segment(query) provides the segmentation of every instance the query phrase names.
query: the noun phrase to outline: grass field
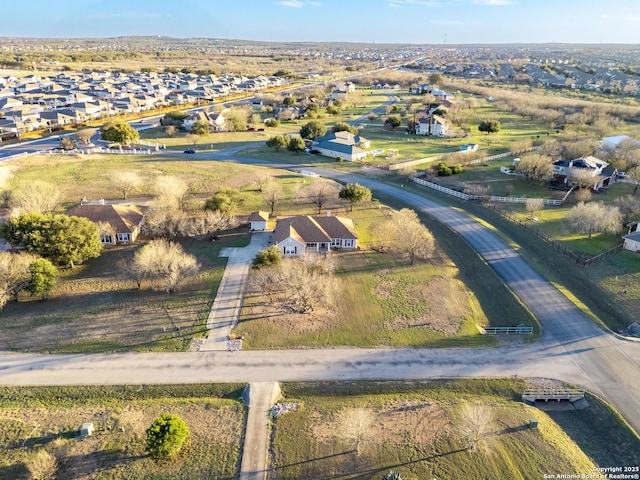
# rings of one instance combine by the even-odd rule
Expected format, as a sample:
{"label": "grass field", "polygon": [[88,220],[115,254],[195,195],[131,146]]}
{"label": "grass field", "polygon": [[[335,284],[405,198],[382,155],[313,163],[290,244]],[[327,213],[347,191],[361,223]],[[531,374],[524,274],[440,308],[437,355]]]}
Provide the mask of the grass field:
{"label": "grass field", "polygon": [[[229,480],[237,478],[246,412],[244,407],[237,399],[243,385],[183,385],[185,386],[76,387],[37,388],[33,387],[0,388],[0,429],[3,433],[0,443],[0,480],[57,478],[72,479],[111,480],[115,478],[138,479],[183,479],[204,478]],[[147,456],[145,450],[145,431],[158,416],[166,411],[178,415],[188,424],[190,434],[184,447],[174,459],[156,461]],[[80,424],[92,421],[95,433],[90,437],[80,438],[78,432]]]}
{"label": "grass field", "polygon": [[[352,213],[342,213],[353,219],[360,236],[361,251],[338,253],[338,268],[335,279],[336,305],[310,314],[295,314],[270,306],[261,292],[248,291],[235,334],[244,336],[243,348],[255,349],[320,347],[352,345],[362,347],[392,346],[431,347],[471,346],[494,345],[495,338],[479,334],[477,326],[511,326],[519,324],[531,325],[538,333],[538,325],[529,313],[495,275],[462,240],[435,222],[426,220],[437,241],[437,253],[433,259],[410,266],[407,259],[394,253],[379,253],[370,249],[368,228],[383,218],[383,210],[376,206],[358,208]],[[501,295],[500,303],[494,300]]]}
{"label": "grass field", "polygon": [[[282,389],[287,401],[300,403],[299,409],[274,419],[271,458],[274,479],[326,478],[377,479],[393,468],[407,479],[467,479],[471,478],[528,479],[543,478],[543,474],[592,474],[594,466],[637,465],[640,460],[640,440],[609,407],[593,397],[588,397],[589,407],[580,411],[575,410],[544,412],[519,402],[519,394],[527,385],[523,380],[468,380],[392,383],[370,382],[299,384],[285,384]],[[538,421],[538,428],[527,428],[531,418]],[[479,438],[472,449],[468,449],[471,437]]]}
{"label": "grass field", "polygon": [[3,310],[0,325],[0,349],[52,353],[86,353],[120,351],[185,351],[194,338],[206,335],[206,320],[226,264],[226,259],[216,256],[221,247],[247,245],[249,237],[245,234],[222,236],[220,241],[213,243],[200,240],[187,240],[182,242],[186,252],[194,254],[202,266],[199,276],[181,286],[178,292],[170,295],[163,292],[150,290],[146,284],[138,291],[133,282],[125,280],[118,272],[118,263],[129,261],[140,244],[106,249],[99,259],[92,260],[70,272],[63,272],[49,299],[44,302],[22,294],[19,302],[9,302]]}

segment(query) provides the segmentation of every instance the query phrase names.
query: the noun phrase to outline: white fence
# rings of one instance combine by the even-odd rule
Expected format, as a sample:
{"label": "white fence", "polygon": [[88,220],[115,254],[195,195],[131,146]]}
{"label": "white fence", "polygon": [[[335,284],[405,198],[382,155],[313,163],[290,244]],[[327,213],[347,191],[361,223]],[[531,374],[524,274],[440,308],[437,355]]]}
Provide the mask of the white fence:
{"label": "white fence", "polygon": [[445,187],[439,185],[416,177],[411,177],[414,182],[432,189],[439,191],[448,195],[453,196],[460,198],[464,200],[468,200],[472,198],[470,195]]}
{"label": "white fence", "polygon": [[[487,200],[495,202],[508,203],[525,203],[532,198],[518,197],[488,196],[476,195],[471,195],[455,190],[412,176],[411,179],[418,184],[464,200]],[[552,199],[542,199],[544,205],[551,206],[558,206],[562,205],[562,200]]]}
{"label": "white fence", "polygon": [[482,329],[482,333],[485,334],[533,334],[533,327],[521,326],[516,326],[514,327],[486,327]]}

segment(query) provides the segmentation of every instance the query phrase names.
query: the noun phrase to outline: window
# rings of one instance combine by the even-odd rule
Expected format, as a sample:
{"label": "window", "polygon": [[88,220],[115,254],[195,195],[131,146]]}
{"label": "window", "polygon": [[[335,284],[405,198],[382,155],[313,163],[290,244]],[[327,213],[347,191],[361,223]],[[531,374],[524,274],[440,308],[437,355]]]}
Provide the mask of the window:
{"label": "window", "polygon": [[101,242],[104,244],[109,244],[113,243],[112,235],[104,234],[102,235],[101,236]]}
{"label": "window", "polygon": [[126,233],[118,233],[117,236],[117,241],[120,242],[129,242],[130,240],[130,234]]}

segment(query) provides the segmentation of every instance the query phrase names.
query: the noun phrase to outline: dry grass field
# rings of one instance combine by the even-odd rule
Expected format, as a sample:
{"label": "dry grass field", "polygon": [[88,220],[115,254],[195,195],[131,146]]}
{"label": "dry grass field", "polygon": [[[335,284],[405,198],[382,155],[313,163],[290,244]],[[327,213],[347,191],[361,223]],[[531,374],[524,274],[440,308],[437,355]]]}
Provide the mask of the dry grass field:
{"label": "dry grass field", "polygon": [[[69,387],[54,389],[32,389],[28,388],[2,389],[4,400],[0,401],[0,428],[3,433],[0,443],[0,480],[50,479],[54,478],[108,480],[116,478],[137,479],[163,478],[170,479],[190,479],[194,478],[233,479],[239,468],[240,451],[244,425],[245,409],[238,401],[222,398],[229,396],[237,386],[216,387],[202,385],[198,386],[141,387]],[[190,434],[184,447],[173,459],[155,461],[145,453],[145,433],[153,421],[164,412],[176,414],[184,420],[189,428]],[[93,423],[94,431],[93,436],[79,437],[79,426],[87,422]],[[55,389],[57,394],[52,398]]]}

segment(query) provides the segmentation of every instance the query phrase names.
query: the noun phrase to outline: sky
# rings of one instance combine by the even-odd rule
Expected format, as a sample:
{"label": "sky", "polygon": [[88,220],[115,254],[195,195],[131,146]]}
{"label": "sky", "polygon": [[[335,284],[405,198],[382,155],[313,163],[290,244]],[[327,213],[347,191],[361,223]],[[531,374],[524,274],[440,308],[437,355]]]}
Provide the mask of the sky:
{"label": "sky", "polygon": [[268,41],[323,41],[377,43],[450,44],[551,43],[617,43],[640,44],[640,2],[635,0],[77,0],[2,0],[0,37],[108,37],[138,35],[158,35],[176,37],[200,37]]}

